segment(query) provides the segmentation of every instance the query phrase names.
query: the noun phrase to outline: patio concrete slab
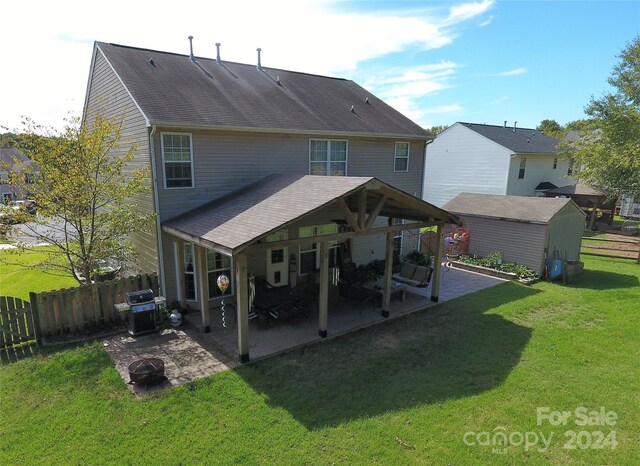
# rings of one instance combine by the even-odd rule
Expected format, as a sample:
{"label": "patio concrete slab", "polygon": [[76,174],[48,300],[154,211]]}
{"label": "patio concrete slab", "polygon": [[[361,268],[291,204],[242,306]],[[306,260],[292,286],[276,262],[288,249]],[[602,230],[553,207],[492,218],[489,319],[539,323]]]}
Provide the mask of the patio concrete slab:
{"label": "patio concrete slab", "polygon": [[[135,337],[128,335],[117,335],[103,340],[104,348],[114,361],[116,368],[125,382],[129,383],[128,365],[139,359],[155,357],[164,360],[166,381],[147,387],[129,384],[130,389],[137,395],[152,393],[167,387],[191,383],[199,379],[237,366],[237,329],[234,316],[235,307],[229,306],[226,310],[227,328],[223,327],[220,308],[210,310],[212,331],[206,334],[202,332],[200,313],[196,311],[185,316],[183,326],[177,329],[169,328],[156,333]],[[318,335],[318,308],[310,310],[308,318],[304,317],[282,322],[270,322],[254,320],[249,324],[250,356],[252,361],[271,357],[294,348],[319,342],[325,340]],[[381,307],[341,298],[330,304],[328,324],[328,336],[333,337],[389,320],[381,315]],[[443,269],[439,299],[440,303],[505,282],[505,280],[454,268]],[[400,300],[400,293],[392,299],[389,319],[426,309],[437,304],[431,301],[431,285],[427,288],[407,287],[406,299]]]}
{"label": "patio concrete slab", "polygon": [[[249,353],[251,360],[267,358],[294,348],[318,342],[323,340],[318,334],[318,314],[316,308],[309,311],[309,319],[299,317],[291,321],[279,322],[254,320],[250,323],[249,340]],[[327,334],[332,337],[372,325],[383,322],[388,319],[381,316],[381,307],[342,298],[329,307]],[[440,289],[439,303],[443,302],[505,282],[505,280],[459,269],[443,267]],[[228,314],[235,312],[235,308],[230,306],[226,310],[227,329],[222,326],[221,312],[219,308],[210,310],[211,332],[202,335],[207,340],[219,347],[231,357],[237,355],[237,329],[233,318]],[[395,295],[391,302],[390,318],[396,317],[425,309],[438,303],[431,302],[431,284],[426,288],[407,287],[406,298],[401,302]],[[187,317],[196,328],[200,326],[200,314],[197,312]]]}
{"label": "patio concrete slab", "polygon": [[[103,343],[104,348],[114,361],[117,370],[133,392],[139,395],[151,393],[167,387],[190,383],[204,377],[220,372],[229,368],[236,367],[238,363],[224,352],[216,348],[210,341],[200,338],[202,333],[187,325],[180,329],[166,329],[159,332],[135,337],[128,335],[119,335],[105,339]],[[159,358],[164,362],[166,379],[162,383],[146,386],[131,384],[128,369],[129,365],[135,361],[144,358]]]}

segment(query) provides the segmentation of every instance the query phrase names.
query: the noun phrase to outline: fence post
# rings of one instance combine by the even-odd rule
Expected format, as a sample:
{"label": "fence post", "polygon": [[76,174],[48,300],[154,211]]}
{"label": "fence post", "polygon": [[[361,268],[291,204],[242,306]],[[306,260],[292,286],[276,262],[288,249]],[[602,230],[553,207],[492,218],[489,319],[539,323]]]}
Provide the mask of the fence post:
{"label": "fence post", "polygon": [[29,293],[31,312],[32,318],[36,340],[37,347],[42,347],[42,332],[40,324],[39,312],[37,302],[37,295],[33,291]]}

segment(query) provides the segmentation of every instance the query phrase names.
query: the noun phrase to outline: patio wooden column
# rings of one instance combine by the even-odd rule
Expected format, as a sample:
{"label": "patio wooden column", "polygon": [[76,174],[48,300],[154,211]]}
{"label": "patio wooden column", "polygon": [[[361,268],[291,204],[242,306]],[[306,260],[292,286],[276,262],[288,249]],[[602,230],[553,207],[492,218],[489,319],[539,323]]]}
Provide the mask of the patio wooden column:
{"label": "patio wooden column", "polygon": [[388,319],[390,308],[391,289],[393,258],[393,241],[394,233],[389,231],[386,235],[385,262],[383,299],[382,308],[382,316]]}
{"label": "patio wooden column", "polygon": [[444,223],[438,223],[437,228],[437,243],[436,252],[434,260],[434,269],[432,281],[431,301],[438,302],[439,298],[439,292],[441,276],[442,262],[444,246],[444,239],[445,227]]}
{"label": "patio wooden column", "polygon": [[176,239],[175,243],[176,243],[178,267],[178,291],[180,303],[181,308],[184,309],[186,306],[186,291],[185,274],[184,241],[180,239]]}
{"label": "patio wooden column", "polygon": [[235,255],[236,279],[237,309],[238,337],[238,355],[240,363],[245,363],[249,361],[249,324],[248,315],[249,311],[248,280],[248,261],[246,253],[242,252]]}
{"label": "patio wooden column", "polygon": [[210,323],[209,306],[208,276],[207,271],[207,251],[203,246],[195,245],[197,264],[198,286],[199,296],[198,296],[201,309],[202,319],[202,325],[204,333],[207,333],[211,331]]}
{"label": "patio wooden column", "polygon": [[323,338],[327,337],[328,313],[328,305],[329,275],[328,266],[329,260],[328,241],[321,241],[319,245],[320,257],[319,293],[319,336]]}

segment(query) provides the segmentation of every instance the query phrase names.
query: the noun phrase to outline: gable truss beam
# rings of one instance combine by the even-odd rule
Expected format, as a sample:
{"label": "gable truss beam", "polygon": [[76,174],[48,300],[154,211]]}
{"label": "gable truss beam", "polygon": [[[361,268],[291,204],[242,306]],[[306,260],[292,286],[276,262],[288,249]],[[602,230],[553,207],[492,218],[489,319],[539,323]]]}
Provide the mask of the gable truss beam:
{"label": "gable truss beam", "polygon": [[359,225],[356,221],[352,212],[349,208],[344,198],[340,198],[338,202],[338,206],[339,206],[350,228],[354,231],[360,231]]}
{"label": "gable truss beam", "polygon": [[365,222],[366,216],[367,197],[368,191],[366,187],[359,191],[358,208],[358,224],[359,230],[365,230],[366,220]]}
{"label": "gable truss beam", "polygon": [[384,195],[382,195],[378,202],[368,217],[365,224],[365,228],[366,230],[370,229],[378,216],[388,198]]}

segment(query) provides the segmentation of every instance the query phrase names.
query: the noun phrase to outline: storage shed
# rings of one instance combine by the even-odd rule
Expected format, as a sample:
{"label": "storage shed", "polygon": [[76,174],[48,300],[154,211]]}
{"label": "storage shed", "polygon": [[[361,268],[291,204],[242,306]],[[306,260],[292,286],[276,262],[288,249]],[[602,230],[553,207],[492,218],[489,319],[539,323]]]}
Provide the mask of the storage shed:
{"label": "storage shed", "polygon": [[542,275],[544,268],[545,251],[551,258],[556,250],[563,259],[565,255],[570,260],[579,260],[581,243],[585,222],[585,215],[578,205],[569,198],[548,198],[466,193],[461,193],[442,207],[460,216],[469,232],[469,253],[484,256],[497,251],[502,251],[504,260],[528,266]]}

